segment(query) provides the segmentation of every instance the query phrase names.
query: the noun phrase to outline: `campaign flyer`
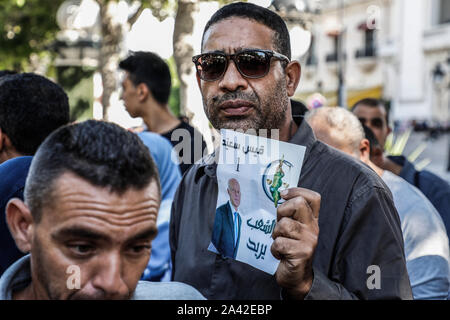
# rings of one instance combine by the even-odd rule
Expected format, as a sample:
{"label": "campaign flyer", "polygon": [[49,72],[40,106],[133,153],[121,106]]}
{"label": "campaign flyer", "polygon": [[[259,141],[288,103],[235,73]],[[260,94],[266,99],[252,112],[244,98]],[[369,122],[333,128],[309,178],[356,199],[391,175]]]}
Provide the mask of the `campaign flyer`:
{"label": "campaign flyer", "polygon": [[222,129],[221,134],[221,144],[219,152],[217,170],[218,194],[212,238],[208,250],[251,265],[270,274],[274,274],[280,261],[273,257],[270,250],[273,240],[271,236],[277,221],[276,217],[277,207],[284,202],[280,195],[281,191],[293,187],[297,187],[305,153],[305,147],[259,136]]}

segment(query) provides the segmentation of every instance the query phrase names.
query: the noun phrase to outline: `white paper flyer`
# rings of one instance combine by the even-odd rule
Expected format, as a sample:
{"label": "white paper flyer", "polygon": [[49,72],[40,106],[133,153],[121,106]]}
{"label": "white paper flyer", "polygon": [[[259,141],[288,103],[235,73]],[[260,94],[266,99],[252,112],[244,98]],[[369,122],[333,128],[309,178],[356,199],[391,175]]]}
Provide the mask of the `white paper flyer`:
{"label": "white paper flyer", "polygon": [[271,236],[276,224],[276,215],[277,207],[285,201],[280,196],[280,192],[286,189],[297,186],[306,148],[302,146],[228,130],[221,130],[221,143],[217,170],[218,190],[218,197],[213,232],[209,250],[251,265],[270,274],[274,274],[280,261],[273,257],[270,250],[273,240]]}

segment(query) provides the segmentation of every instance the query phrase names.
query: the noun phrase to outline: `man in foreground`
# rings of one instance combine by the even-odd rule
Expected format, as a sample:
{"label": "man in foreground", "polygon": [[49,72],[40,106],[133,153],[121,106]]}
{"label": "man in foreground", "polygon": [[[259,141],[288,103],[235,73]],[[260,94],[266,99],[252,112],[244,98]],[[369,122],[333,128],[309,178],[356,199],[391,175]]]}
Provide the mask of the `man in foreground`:
{"label": "man in foreground", "polygon": [[[289,97],[293,96],[300,78],[300,63],[290,60],[290,43],[288,30],[282,19],[272,11],[249,3],[233,3],[218,10],[208,22],[203,33],[202,54],[193,58],[197,71],[197,80],[203,99],[205,112],[215,129],[231,129],[278,130],[279,140],[306,146],[306,151],[298,186],[284,191],[280,195],[286,201],[277,208],[277,223],[272,235],[274,241],[271,248],[272,255],[280,261],[275,276],[234,260],[209,252],[207,248],[211,240],[218,191],[216,171],[217,167],[213,157],[208,157],[200,164],[196,164],[185,174],[175,197],[172,212],[170,237],[173,267],[173,279],[194,286],[209,299],[341,299],[410,299],[412,295],[406,268],[400,224],[390,193],[372,170],[316,140],[308,124],[292,113]],[[381,287],[370,285],[370,271],[378,265]]]}
{"label": "man in foreground", "polygon": [[379,148],[377,140],[371,130],[367,127],[363,129],[357,118],[350,112],[342,108],[323,107],[309,111],[306,118],[318,139],[360,160],[372,168],[383,180],[392,192],[394,203],[399,213],[404,241],[407,268],[412,288],[414,299],[447,299],[450,283],[450,271],[449,266],[450,260],[448,239],[445,228],[440,215],[424,195],[416,188],[401,178],[390,172],[377,167],[370,159],[371,151]]}
{"label": "man in foreground", "polygon": [[7,217],[8,225],[20,250],[30,253],[9,267],[0,280],[0,299],[157,299],[202,299],[201,295],[194,289],[183,284],[138,282],[150,256],[151,242],[157,233],[156,223],[161,193],[157,170],[149,152],[136,135],[113,124],[91,120],[61,128],[48,137],[41,146],[33,159],[25,189],[25,202],[18,199],[11,199],[7,207]]}

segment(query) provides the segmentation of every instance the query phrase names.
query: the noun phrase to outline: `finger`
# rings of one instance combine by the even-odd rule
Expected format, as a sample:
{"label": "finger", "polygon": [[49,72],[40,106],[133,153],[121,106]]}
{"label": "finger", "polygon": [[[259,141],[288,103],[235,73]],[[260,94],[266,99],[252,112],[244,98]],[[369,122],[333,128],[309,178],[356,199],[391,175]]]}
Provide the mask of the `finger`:
{"label": "finger", "polygon": [[281,191],[281,195],[283,199],[287,200],[300,196],[304,198],[307,202],[311,208],[313,212],[316,219],[317,219],[319,214],[321,201],[321,195],[318,193],[309,189],[297,187],[293,187],[295,188],[291,188]]}
{"label": "finger", "polygon": [[271,246],[271,253],[276,259],[280,260],[289,259],[287,260],[297,259],[310,258],[314,253],[315,249],[317,245],[317,238],[314,234],[310,233],[306,235],[304,240],[296,240],[288,238],[282,237],[277,237],[273,242]]}
{"label": "finger", "polygon": [[286,217],[282,217],[277,223],[272,234],[272,238],[275,239],[278,237],[283,237],[298,240],[302,239],[301,238],[302,230],[304,225],[297,221]]}
{"label": "finger", "polygon": [[314,220],[314,214],[312,209],[306,200],[306,199],[301,196],[297,196],[288,200],[282,204],[277,208],[277,222],[284,217],[290,218],[302,223],[309,224]]}
{"label": "finger", "polygon": [[308,248],[302,245],[302,243],[298,240],[291,239],[283,237],[277,237],[273,242],[271,248],[271,252],[274,257],[279,260],[290,259],[296,259],[306,257],[309,252]]}

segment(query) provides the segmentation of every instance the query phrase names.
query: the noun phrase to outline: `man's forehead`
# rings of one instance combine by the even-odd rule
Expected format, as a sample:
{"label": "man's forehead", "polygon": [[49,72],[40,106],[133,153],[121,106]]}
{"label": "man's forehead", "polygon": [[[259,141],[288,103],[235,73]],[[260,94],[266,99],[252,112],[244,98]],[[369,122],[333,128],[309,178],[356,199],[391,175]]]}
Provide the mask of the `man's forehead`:
{"label": "man's forehead", "polygon": [[104,210],[118,213],[129,210],[134,209],[138,210],[142,206],[149,206],[154,205],[159,206],[160,197],[157,183],[154,179],[144,188],[137,190],[131,187],[122,194],[111,191],[109,187],[95,186],[83,178],[71,172],[65,172],[55,179],[52,186],[51,197],[47,202],[49,209],[53,209],[57,207],[71,206],[77,208],[77,202],[80,208],[84,206],[98,207]]}
{"label": "man's forehead", "polygon": [[384,107],[380,105],[378,106],[371,106],[363,104],[360,104],[356,106],[354,113],[363,113],[373,115],[383,115],[383,117],[386,113],[386,111]]}
{"label": "man's forehead", "polygon": [[213,50],[226,52],[232,49],[236,52],[245,49],[274,49],[273,44],[274,30],[263,24],[250,18],[234,16],[226,18],[215,23],[204,33],[202,51],[208,52]]}

